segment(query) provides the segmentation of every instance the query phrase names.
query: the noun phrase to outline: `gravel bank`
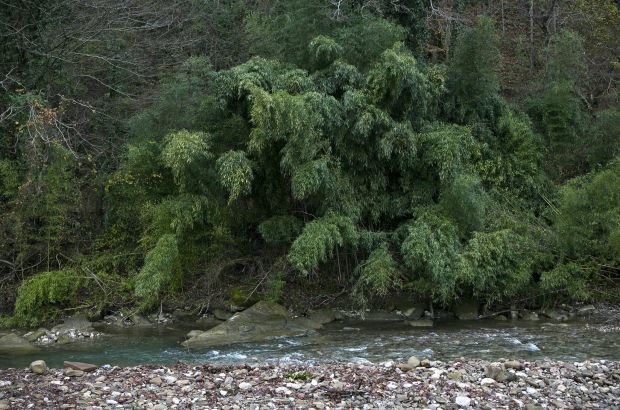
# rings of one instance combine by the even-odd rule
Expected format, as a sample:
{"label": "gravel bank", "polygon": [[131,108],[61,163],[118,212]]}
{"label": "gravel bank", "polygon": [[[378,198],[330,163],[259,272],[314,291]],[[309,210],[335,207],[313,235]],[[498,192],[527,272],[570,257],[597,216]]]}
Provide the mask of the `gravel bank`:
{"label": "gravel bank", "polygon": [[[428,408],[432,409],[467,408],[620,408],[620,363],[607,361],[569,362],[540,361],[536,362],[493,362],[464,360],[449,363],[422,361],[417,368],[408,370],[406,366],[387,363],[374,365],[348,364],[308,366],[293,365],[237,366],[223,366],[179,364],[171,367],[143,366],[128,368],[100,368],[90,374],[51,368],[41,376],[24,369],[0,370],[0,409],[42,409],[69,408],[90,409],[129,408],[172,409],[346,408]],[[418,365],[415,359],[411,365]]]}

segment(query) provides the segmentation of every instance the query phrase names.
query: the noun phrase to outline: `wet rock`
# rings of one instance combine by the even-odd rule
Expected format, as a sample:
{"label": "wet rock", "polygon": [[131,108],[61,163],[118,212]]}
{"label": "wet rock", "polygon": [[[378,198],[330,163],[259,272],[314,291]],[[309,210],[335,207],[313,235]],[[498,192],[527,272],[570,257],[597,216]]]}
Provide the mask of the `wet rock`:
{"label": "wet rock", "polygon": [[396,312],[391,312],[379,310],[375,311],[364,312],[363,316],[363,320],[370,321],[401,321],[405,318],[402,315]]}
{"label": "wet rock", "polygon": [[171,315],[174,320],[180,322],[190,322],[194,320],[195,319],[195,315],[191,310],[181,309],[175,309],[172,313]]}
{"label": "wet rock", "polygon": [[41,360],[32,361],[29,367],[31,371],[32,372],[36,374],[44,374],[47,370],[47,365],[45,361]]}
{"label": "wet rock", "polygon": [[568,312],[562,311],[564,310],[550,309],[546,309],[542,311],[541,310],[541,315],[550,319],[557,321],[563,321],[568,320],[569,317]]}
{"label": "wet rock", "polygon": [[30,342],[35,342],[40,338],[48,333],[48,330],[44,328],[40,328],[34,331],[31,331],[23,335],[24,338]]}
{"label": "wet rock", "polygon": [[183,345],[190,348],[203,348],[234,343],[262,341],[273,337],[286,336],[298,336],[307,335],[314,332],[311,328],[294,323],[286,308],[273,302],[261,301],[242,312],[235,314],[231,319],[184,342]]}
{"label": "wet rock", "polygon": [[65,334],[70,332],[88,334],[94,331],[92,323],[83,315],[79,314],[64,319],[63,323],[57,325],[52,328],[51,331],[58,334]]}
{"label": "wet rock", "polygon": [[495,317],[492,318],[497,321],[507,321],[508,319],[505,315],[501,314],[493,316]]}
{"label": "wet rock", "polygon": [[217,320],[224,321],[229,320],[233,315],[232,313],[222,309],[216,308],[218,309],[214,309],[213,314],[213,315]]}
{"label": "wet rock", "polygon": [[28,354],[37,352],[39,349],[31,344],[28,340],[24,338],[13,333],[10,333],[0,338],[0,354],[9,355],[13,355]]}
{"label": "wet rock", "polygon": [[409,325],[413,327],[433,327],[433,320],[427,319],[422,319],[418,320],[412,320],[405,322]]}
{"label": "wet rock", "polygon": [[524,310],[525,311],[521,311],[519,315],[522,320],[531,321],[538,321],[539,319],[539,317],[537,313],[536,312]]}
{"label": "wet rock", "polygon": [[317,310],[313,310],[308,312],[307,316],[309,319],[319,323],[323,325],[339,320],[343,320],[343,315],[339,312],[332,309],[321,309]]}
{"label": "wet rock", "polygon": [[197,336],[202,333],[203,333],[203,330],[191,330],[191,331],[187,333],[186,337],[189,338],[191,338]]}
{"label": "wet rock", "polygon": [[196,320],[196,324],[200,329],[207,330],[212,328],[222,323],[222,321],[217,319],[211,315],[205,315]]}
{"label": "wet rock", "polygon": [[596,310],[595,306],[593,305],[586,305],[577,309],[577,315],[582,316],[586,316],[591,314],[595,312]]}
{"label": "wet rock", "polygon": [[71,361],[64,361],[64,366],[75,370],[79,370],[85,372],[90,372],[94,371],[100,367],[96,365],[88,363]]}
{"label": "wet rock", "polygon": [[416,304],[408,306],[402,309],[402,313],[407,319],[412,320],[418,320],[422,318],[426,309],[426,304],[420,303],[421,304]]}
{"label": "wet rock", "polygon": [[55,343],[59,345],[67,344],[72,342],[73,340],[69,334],[62,334],[58,335]]}
{"label": "wet rock", "polygon": [[479,303],[472,301],[463,301],[458,303],[453,307],[454,315],[460,320],[473,320],[478,319],[479,315]]}

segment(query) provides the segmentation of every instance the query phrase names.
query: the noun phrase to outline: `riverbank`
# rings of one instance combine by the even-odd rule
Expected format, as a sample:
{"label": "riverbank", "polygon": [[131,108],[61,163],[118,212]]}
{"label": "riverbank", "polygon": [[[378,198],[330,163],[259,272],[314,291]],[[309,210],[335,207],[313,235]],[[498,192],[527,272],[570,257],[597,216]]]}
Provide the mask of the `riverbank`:
{"label": "riverbank", "polygon": [[620,408],[620,362],[608,361],[567,362],[549,361],[493,362],[474,360],[463,360],[452,362],[424,361],[412,369],[390,362],[379,364],[325,364],[314,366],[287,365],[229,366],[179,364],[169,367],[151,365],[126,368],[111,367],[98,369],[90,373],[70,372],[60,369],[49,369],[40,376],[25,369],[0,370],[0,409],[49,408],[109,409],[114,408],[199,409],[316,408],[465,408]]}

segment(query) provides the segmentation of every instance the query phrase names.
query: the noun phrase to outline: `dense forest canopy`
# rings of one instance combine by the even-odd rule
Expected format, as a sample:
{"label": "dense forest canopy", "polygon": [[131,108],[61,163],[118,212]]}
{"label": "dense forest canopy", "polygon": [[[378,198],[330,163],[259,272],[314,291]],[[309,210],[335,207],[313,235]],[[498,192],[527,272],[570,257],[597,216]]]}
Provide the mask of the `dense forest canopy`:
{"label": "dense forest canopy", "polygon": [[6,324],[34,325],[75,309],[95,315],[121,308],[151,309],[190,304],[202,308],[216,298],[285,300],[303,294],[310,305],[342,297],[354,307],[381,304],[388,293],[442,306],[473,299],[490,308],[513,304],[534,305],[571,301],[618,300],[620,275],[620,12],[613,0],[443,0],[135,1],[19,0],[0,4],[0,296]]}

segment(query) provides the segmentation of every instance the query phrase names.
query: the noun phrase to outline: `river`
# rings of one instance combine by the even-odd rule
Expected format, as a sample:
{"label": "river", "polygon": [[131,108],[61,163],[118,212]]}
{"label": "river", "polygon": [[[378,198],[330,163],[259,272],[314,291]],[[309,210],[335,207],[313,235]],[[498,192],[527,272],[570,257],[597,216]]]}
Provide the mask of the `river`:
{"label": "river", "polygon": [[381,362],[389,360],[401,361],[412,355],[437,360],[448,360],[463,357],[470,359],[487,359],[512,358],[533,360],[546,358],[555,360],[578,361],[589,359],[620,360],[620,339],[617,332],[602,332],[581,322],[558,323],[528,322],[498,322],[490,321],[455,321],[441,322],[432,328],[414,328],[402,323],[357,321],[331,323],[314,336],[295,338],[279,338],[260,343],[231,345],[202,351],[190,351],[180,345],[189,328],[181,326],[164,326],[157,328],[127,330],[116,334],[107,334],[95,339],[58,346],[45,347],[37,355],[5,357],[0,356],[0,368],[25,367],[34,359],[44,359],[51,367],[60,367],[64,360],[83,361],[101,365],[124,366],[144,364],[168,365],[181,361],[193,363],[260,363]]}

